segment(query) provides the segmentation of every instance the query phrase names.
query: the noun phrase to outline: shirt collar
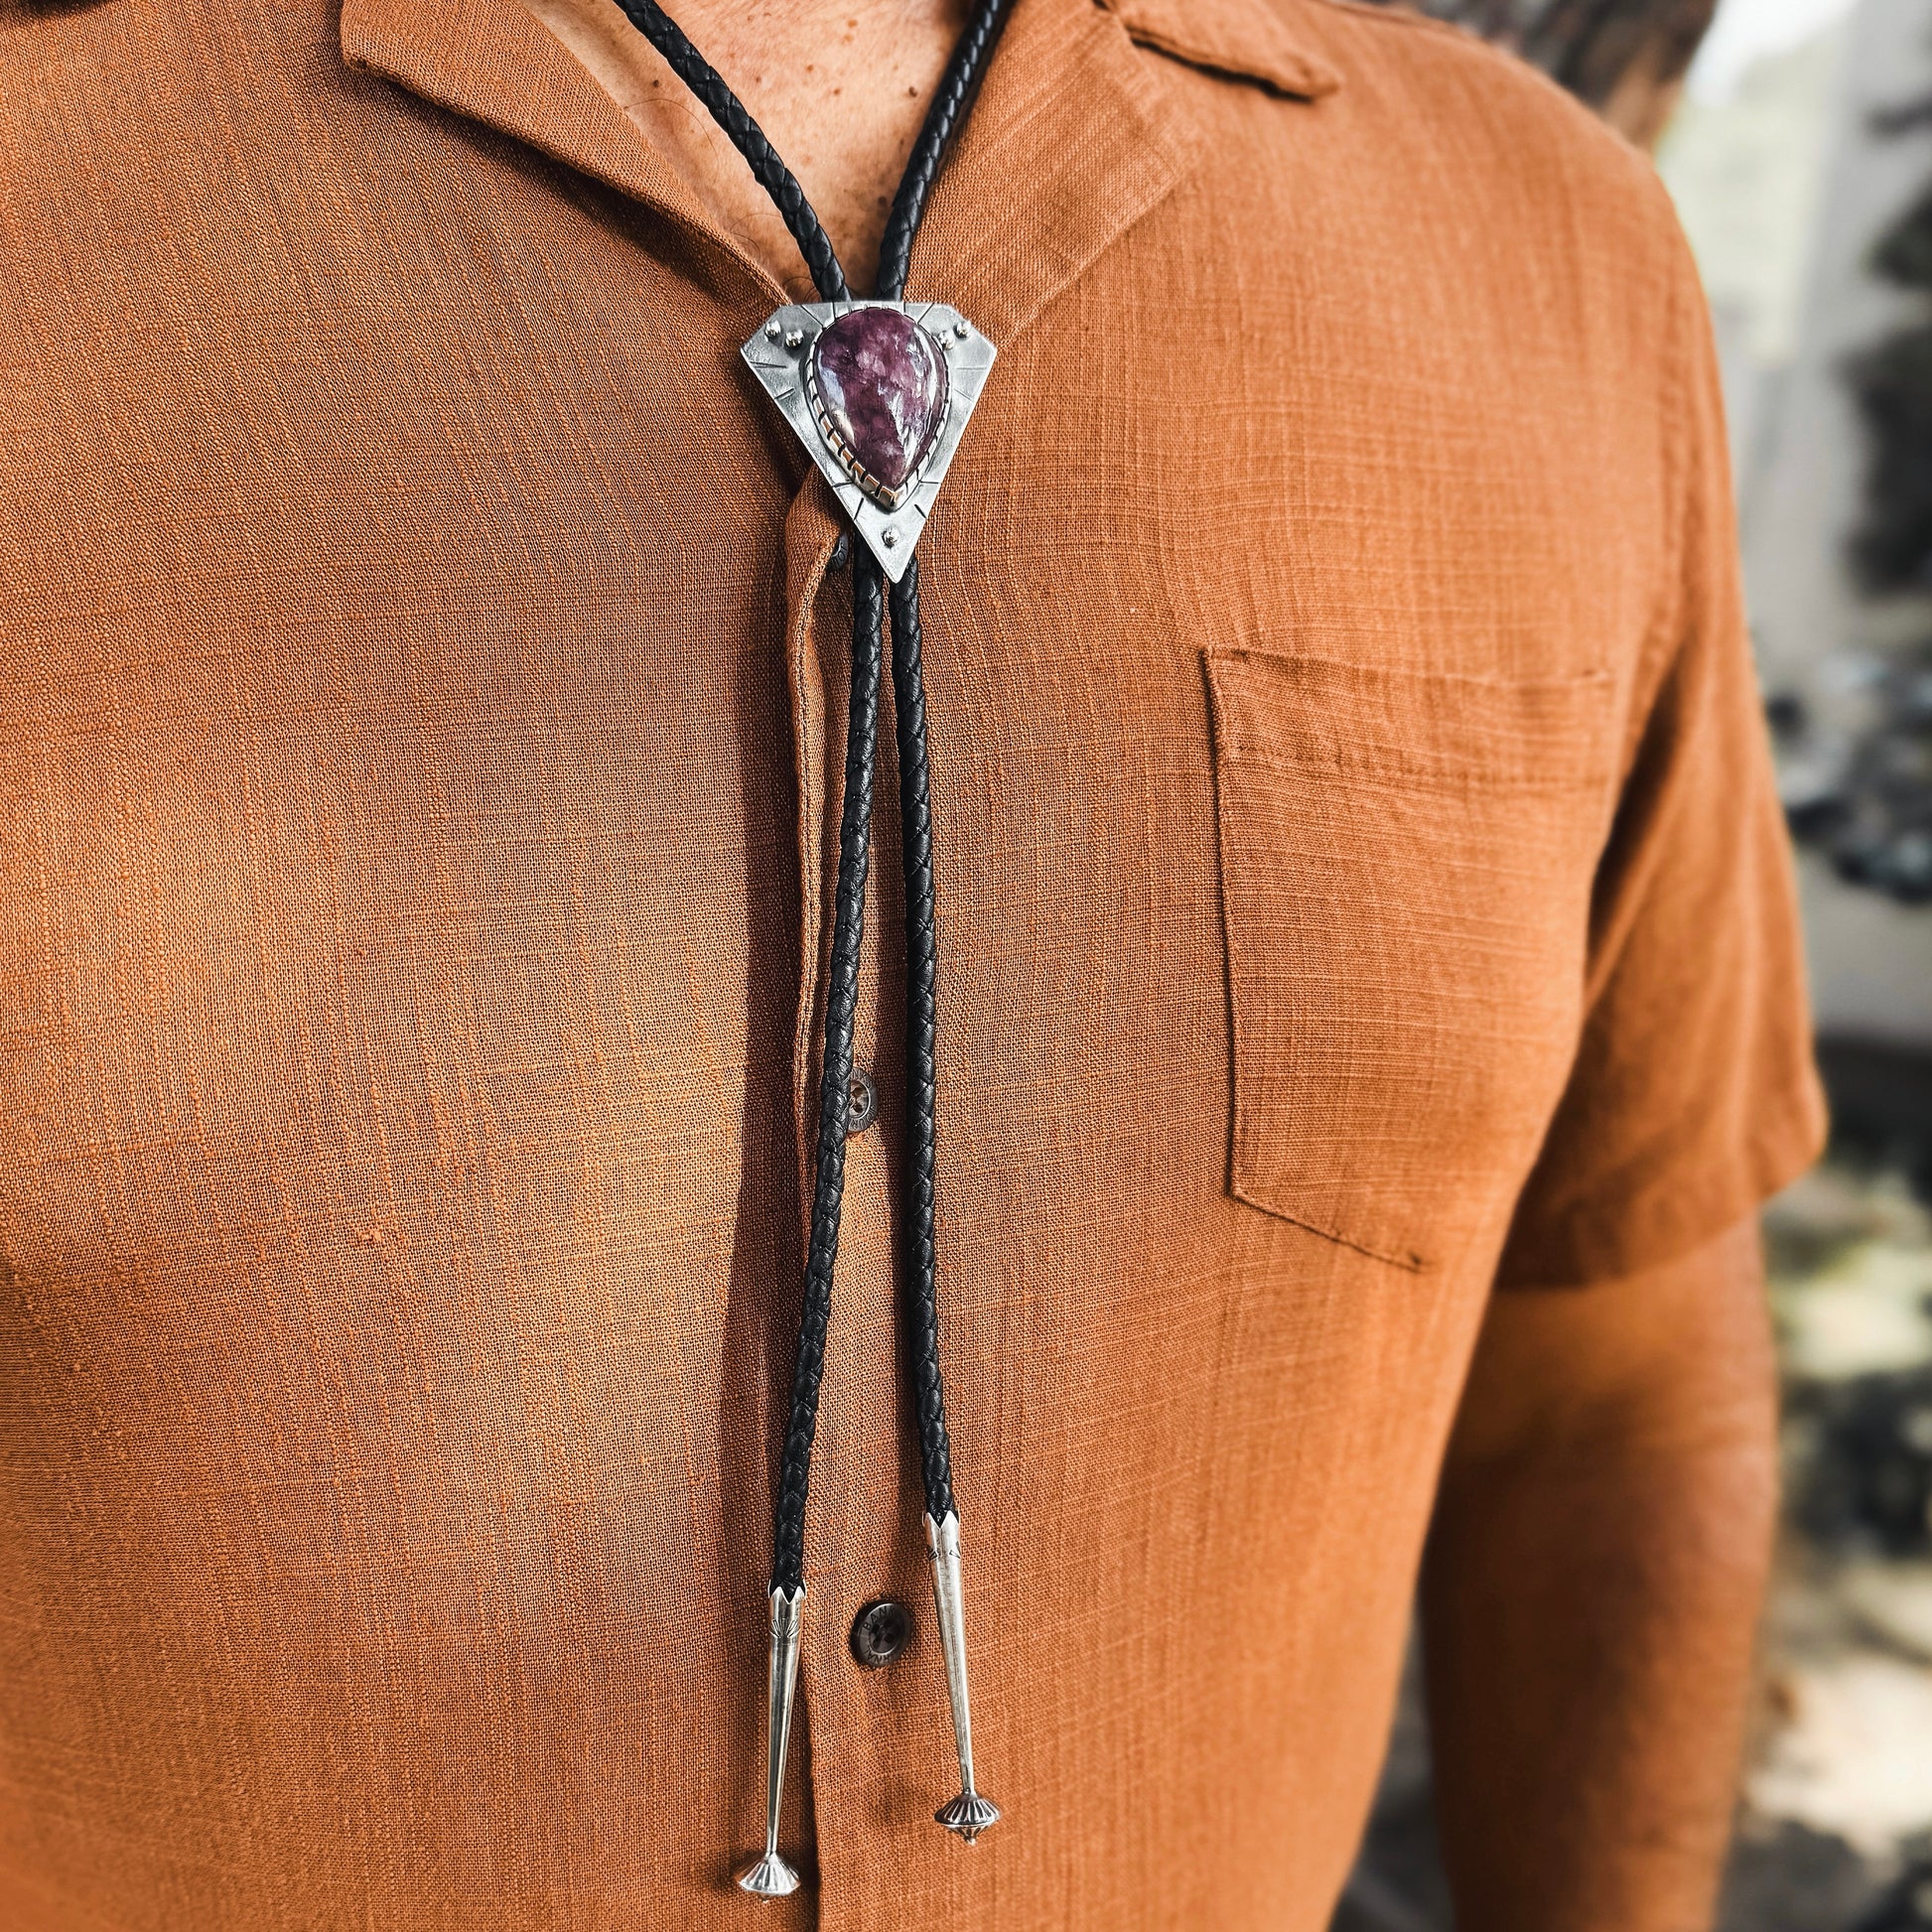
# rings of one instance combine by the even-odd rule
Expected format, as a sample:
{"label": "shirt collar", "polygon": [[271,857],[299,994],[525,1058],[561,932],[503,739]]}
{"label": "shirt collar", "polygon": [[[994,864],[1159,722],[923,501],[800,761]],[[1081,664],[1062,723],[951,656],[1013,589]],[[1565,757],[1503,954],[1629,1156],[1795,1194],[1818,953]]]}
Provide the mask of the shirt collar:
{"label": "shirt collar", "polygon": [[[1203,132],[1158,68],[1135,53],[1134,44],[1306,100],[1331,91],[1339,82],[1267,0],[1020,0],[958,147],[941,175],[915,249],[908,293],[953,301],[1004,347],[1101,252],[1187,178]],[[500,130],[635,198],[738,263],[755,295],[759,315],[776,293],[768,277],[724,234],[668,163],[584,68],[517,0],[344,0],[340,35],[346,64]]]}
{"label": "shirt collar", "polygon": [[1313,101],[1335,91],[1342,84],[1338,73],[1313,48],[1302,25],[1303,7],[1283,8],[1262,0],[1097,0],[1123,24],[1132,40],[1202,69],[1252,80],[1285,95]]}
{"label": "shirt collar", "polygon": [[709,234],[709,216],[672,168],[571,53],[516,0],[345,0],[341,20],[341,50],[348,67],[390,80],[422,98],[502,131],[672,215],[681,224]]}

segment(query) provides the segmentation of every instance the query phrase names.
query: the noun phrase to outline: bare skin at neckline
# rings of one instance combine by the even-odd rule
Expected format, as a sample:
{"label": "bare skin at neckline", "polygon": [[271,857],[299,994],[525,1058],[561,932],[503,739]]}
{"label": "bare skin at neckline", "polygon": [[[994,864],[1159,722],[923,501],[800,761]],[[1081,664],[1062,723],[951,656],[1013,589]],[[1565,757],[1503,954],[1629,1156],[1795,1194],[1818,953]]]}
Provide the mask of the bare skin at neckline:
{"label": "bare skin at neckline", "polygon": [[[969,0],[679,0],[672,16],[748,107],[800,183],[830,236],[855,292],[871,292],[891,201],[931,99],[970,14]],[[649,139],[723,229],[794,297],[809,294],[810,280],[782,220],[729,140],[613,0],[523,0],[529,11],[567,47]]]}

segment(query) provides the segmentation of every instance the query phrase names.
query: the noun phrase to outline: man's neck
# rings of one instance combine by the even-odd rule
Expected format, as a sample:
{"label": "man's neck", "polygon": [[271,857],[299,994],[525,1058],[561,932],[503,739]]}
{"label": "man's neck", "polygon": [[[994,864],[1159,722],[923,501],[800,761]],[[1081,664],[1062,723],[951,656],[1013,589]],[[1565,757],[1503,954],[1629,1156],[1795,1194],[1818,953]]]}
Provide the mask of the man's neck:
{"label": "man's neck", "polygon": [[[799,181],[833,241],[855,292],[871,292],[890,202],[943,69],[968,18],[969,0],[678,0],[672,16],[738,94]],[[658,148],[719,222],[787,288],[800,294],[810,285],[783,222],[727,139],[612,0],[524,0],[524,5],[568,47]]]}

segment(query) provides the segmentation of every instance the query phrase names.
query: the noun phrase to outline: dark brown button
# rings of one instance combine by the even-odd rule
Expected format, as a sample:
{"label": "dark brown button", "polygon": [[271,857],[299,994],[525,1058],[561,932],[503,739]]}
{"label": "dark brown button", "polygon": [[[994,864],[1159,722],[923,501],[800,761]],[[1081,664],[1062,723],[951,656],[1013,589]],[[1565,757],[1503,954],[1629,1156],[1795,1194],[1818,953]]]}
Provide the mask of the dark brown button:
{"label": "dark brown button", "polygon": [[876,1119],[878,1111],[878,1091],[875,1083],[869,1075],[856,1067],[851,1074],[848,1095],[848,1136],[864,1132]]}
{"label": "dark brown button", "polygon": [[905,1647],[911,1636],[911,1616],[905,1605],[896,1599],[884,1598],[867,1603],[857,1615],[851,1633],[850,1643],[853,1656],[861,1666],[870,1669],[881,1668],[896,1659]]}

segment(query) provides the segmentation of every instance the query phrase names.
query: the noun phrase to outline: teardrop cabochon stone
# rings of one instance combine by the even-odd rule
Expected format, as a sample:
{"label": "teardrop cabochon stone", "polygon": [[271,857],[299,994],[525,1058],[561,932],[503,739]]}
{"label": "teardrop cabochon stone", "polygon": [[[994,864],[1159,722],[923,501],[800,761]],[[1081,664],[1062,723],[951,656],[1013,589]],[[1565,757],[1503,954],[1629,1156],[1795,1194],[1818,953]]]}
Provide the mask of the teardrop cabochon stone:
{"label": "teardrop cabochon stone", "polygon": [[949,397],[949,373],[943,348],[912,317],[894,307],[859,307],[838,316],[819,333],[811,350],[811,378],[820,424],[840,456],[857,467],[856,482],[891,504],[916,480],[945,422]]}

